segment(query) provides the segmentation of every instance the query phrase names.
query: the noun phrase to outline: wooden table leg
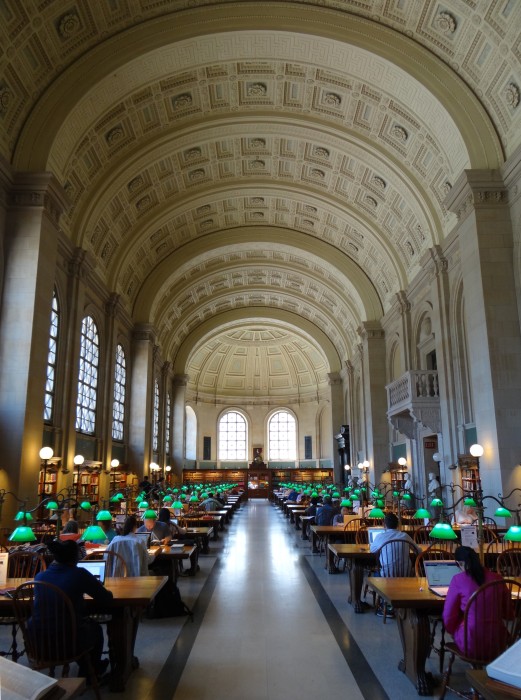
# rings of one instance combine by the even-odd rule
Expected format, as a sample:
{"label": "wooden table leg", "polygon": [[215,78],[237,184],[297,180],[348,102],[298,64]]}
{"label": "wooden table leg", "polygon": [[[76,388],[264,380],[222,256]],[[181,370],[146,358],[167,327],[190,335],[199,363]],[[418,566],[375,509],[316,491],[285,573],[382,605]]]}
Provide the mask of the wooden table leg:
{"label": "wooden table leg", "polygon": [[398,666],[399,670],[405,673],[415,687],[420,696],[432,695],[434,680],[432,674],[426,671],[425,666],[430,648],[430,632],[429,615],[427,610],[403,609],[397,609],[396,613],[403,653],[403,657]]}
{"label": "wooden table leg", "polygon": [[111,674],[109,687],[112,692],[123,692],[129,676],[133,669],[138,667],[139,663],[134,654],[134,648],[140,611],[134,611],[126,607],[114,609],[107,627],[109,638],[109,647],[111,666]]}
{"label": "wooden table leg", "polygon": [[350,589],[350,593],[348,597],[348,602],[353,606],[355,613],[364,613],[367,606],[361,599],[364,575],[364,567],[363,563],[355,559],[349,558],[347,561],[347,568],[349,573]]}

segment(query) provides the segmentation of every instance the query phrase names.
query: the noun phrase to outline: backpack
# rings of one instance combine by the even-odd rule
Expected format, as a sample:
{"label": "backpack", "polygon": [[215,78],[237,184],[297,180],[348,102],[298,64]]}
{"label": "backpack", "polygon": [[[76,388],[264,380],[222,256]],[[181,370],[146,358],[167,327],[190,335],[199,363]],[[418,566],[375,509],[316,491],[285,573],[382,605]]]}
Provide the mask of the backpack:
{"label": "backpack", "polygon": [[182,601],[179,589],[175,583],[170,578],[160,590],[148,606],[146,616],[151,619],[179,616],[183,616],[188,615],[193,621],[193,611]]}

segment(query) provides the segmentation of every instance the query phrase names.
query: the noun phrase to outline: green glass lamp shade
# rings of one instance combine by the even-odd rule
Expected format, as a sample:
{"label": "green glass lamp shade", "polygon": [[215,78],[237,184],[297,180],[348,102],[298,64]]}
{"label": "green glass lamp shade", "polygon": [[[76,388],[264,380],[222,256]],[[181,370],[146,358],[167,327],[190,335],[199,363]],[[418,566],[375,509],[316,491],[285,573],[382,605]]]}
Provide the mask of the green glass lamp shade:
{"label": "green glass lamp shade", "polygon": [[193,503],[197,503],[199,500],[197,496],[195,495],[194,495],[190,497],[190,502]]}
{"label": "green glass lamp shade", "polygon": [[343,499],[341,502],[340,506],[343,507],[348,507],[348,508],[352,506],[352,502],[348,499]]}
{"label": "green glass lamp shade", "polygon": [[452,540],[457,539],[457,535],[452,528],[449,523],[437,523],[432,530],[428,536],[435,539]]}
{"label": "green glass lamp shade", "polygon": [[82,510],[89,511],[92,509],[92,506],[90,502],[88,501],[83,501],[80,505],[80,507]]}
{"label": "green glass lamp shade", "polygon": [[399,496],[399,492],[395,490],[395,491],[392,492],[392,496],[396,498],[397,497]]}
{"label": "green glass lamp shade", "polygon": [[355,489],[354,488],[353,494],[357,496],[360,495],[361,491],[361,489],[357,489],[359,488]]}
{"label": "green glass lamp shade", "polygon": [[120,492],[119,491],[116,495],[117,500],[120,502],[124,500],[125,500],[125,496]]}
{"label": "green glass lamp shade", "polygon": [[15,529],[8,539],[11,542],[20,543],[24,543],[34,541],[37,539],[34,533],[30,527],[24,526],[20,526]]}
{"label": "green glass lamp shade", "polygon": [[407,493],[405,493],[402,495],[402,499],[406,501],[412,500],[411,499],[411,494]]}
{"label": "green glass lamp shade", "polygon": [[381,499],[377,499],[375,503],[376,507],[379,508],[384,508],[385,504],[385,502]]}
{"label": "green glass lamp shade", "polygon": [[204,492],[200,494],[200,498],[203,500],[207,498],[208,498],[208,494],[205,492]]}
{"label": "green glass lamp shade", "polygon": [[365,492],[367,491],[367,487],[365,486],[361,486],[360,489],[360,491]]}
{"label": "green glass lamp shade", "polygon": [[85,531],[80,539],[87,542],[90,541],[102,541],[106,539],[106,535],[102,528],[98,525],[90,525]]}
{"label": "green glass lamp shade", "polygon": [[377,508],[372,508],[368,515],[369,518],[384,518],[385,516],[384,512],[381,508],[375,507]]}
{"label": "green glass lamp shade", "polygon": [[138,508],[141,509],[147,509],[149,505],[150,504],[146,501],[142,501],[138,504]]}
{"label": "green glass lamp shade", "polygon": [[317,491],[313,491],[311,495],[313,497],[311,498],[315,498],[318,497],[318,493]]}
{"label": "green glass lamp shade", "polygon": [[437,498],[434,498],[431,502],[431,507],[443,507],[443,503],[441,499]]}
{"label": "green glass lamp shade", "polygon": [[172,493],[176,494],[179,493],[179,489],[177,488],[173,488],[172,491]]}
{"label": "green glass lamp shade", "polygon": [[157,519],[157,514],[154,510],[150,509],[146,510],[143,516],[143,519]]}
{"label": "green glass lamp shade", "polygon": [[172,496],[168,495],[163,499],[164,504],[165,503],[172,503],[173,499]]}
{"label": "green glass lamp shade", "polygon": [[185,491],[186,491],[188,490],[188,486],[184,485],[183,487],[182,485],[182,490]]}
{"label": "green glass lamp shade", "polygon": [[338,491],[335,491],[332,493],[332,497],[335,498],[340,498],[340,493]]}
{"label": "green glass lamp shade", "polygon": [[430,513],[427,509],[423,508],[419,508],[415,513],[413,516],[413,518],[421,519],[430,518]]}
{"label": "green glass lamp shade", "polygon": [[100,510],[97,515],[96,518],[97,521],[112,521],[112,514],[107,510]]}
{"label": "green glass lamp shade", "polygon": [[505,534],[504,536],[504,540],[516,542],[521,542],[521,526],[511,526]]}
{"label": "green glass lamp shade", "polygon": [[50,501],[46,504],[45,508],[48,510],[56,510],[58,509],[58,505],[56,501]]}
{"label": "green glass lamp shade", "polygon": [[15,516],[14,520],[17,521],[21,521],[30,522],[34,519],[33,518],[31,513],[26,511],[19,511]]}
{"label": "green glass lamp shade", "polygon": [[142,491],[135,499],[136,502],[140,502],[144,500],[145,499],[145,495]]}
{"label": "green glass lamp shade", "polygon": [[110,503],[118,503],[119,501],[118,497],[117,495],[113,495],[110,499]]}
{"label": "green glass lamp shade", "polygon": [[476,501],[472,497],[468,497],[464,499],[464,505],[467,506],[476,507],[477,505]]}
{"label": "green glass lamp shade", "polygon": [[173,502],[173,506],[171,506],[175,509],[182,509],[183,507],[183,506],[182,502],[178,501],[179,500]]}
{"label": "green glass lamp shade", "polygon": [[511,512],[506,508],[503,506],[497,508],[494,515],[498,517],[503,517],[507,518],[512,516]]}
{"label": "green glass lamp shade", "polygon": [[345,493],[349,493],[352,489],[352,487],[351,486],[347,486],[344,489],[344,491]]}

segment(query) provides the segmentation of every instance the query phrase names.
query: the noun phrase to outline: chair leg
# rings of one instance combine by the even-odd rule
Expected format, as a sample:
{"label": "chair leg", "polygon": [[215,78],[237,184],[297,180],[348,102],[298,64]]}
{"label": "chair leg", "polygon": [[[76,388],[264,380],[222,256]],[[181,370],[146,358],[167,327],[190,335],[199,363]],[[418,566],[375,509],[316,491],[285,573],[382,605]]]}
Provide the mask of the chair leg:
{"label": "chair leg", "polygon": [[442,680],[442,684],[440,696],[440,700],[444,700],[450,678],[451,674],[452,667],[455,657],[454,653],[451,653],[446,671],[443,674]]}

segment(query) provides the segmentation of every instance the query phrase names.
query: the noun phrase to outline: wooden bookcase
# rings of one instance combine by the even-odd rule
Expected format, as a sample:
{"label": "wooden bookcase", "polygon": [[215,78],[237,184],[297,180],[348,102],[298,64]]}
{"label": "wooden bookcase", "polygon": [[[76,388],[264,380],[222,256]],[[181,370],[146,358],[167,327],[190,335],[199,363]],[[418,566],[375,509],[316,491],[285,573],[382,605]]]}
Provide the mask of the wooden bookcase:
{"label": "wooden bookcase", "polygon": [[463,495],[475,498],[481,494],[481,483],[478,458],[475,457],[469,454],[460,454],[458,457],[458,465],[460,469],[461,483]]}
{"label": "wooden bookcase", "polygon": [[406,466],[402,466],[396,462],[389,462],[389,469],[391,481],[391,487],[393,491],[400,491],[405,489],[406,476],[409,470]]}

